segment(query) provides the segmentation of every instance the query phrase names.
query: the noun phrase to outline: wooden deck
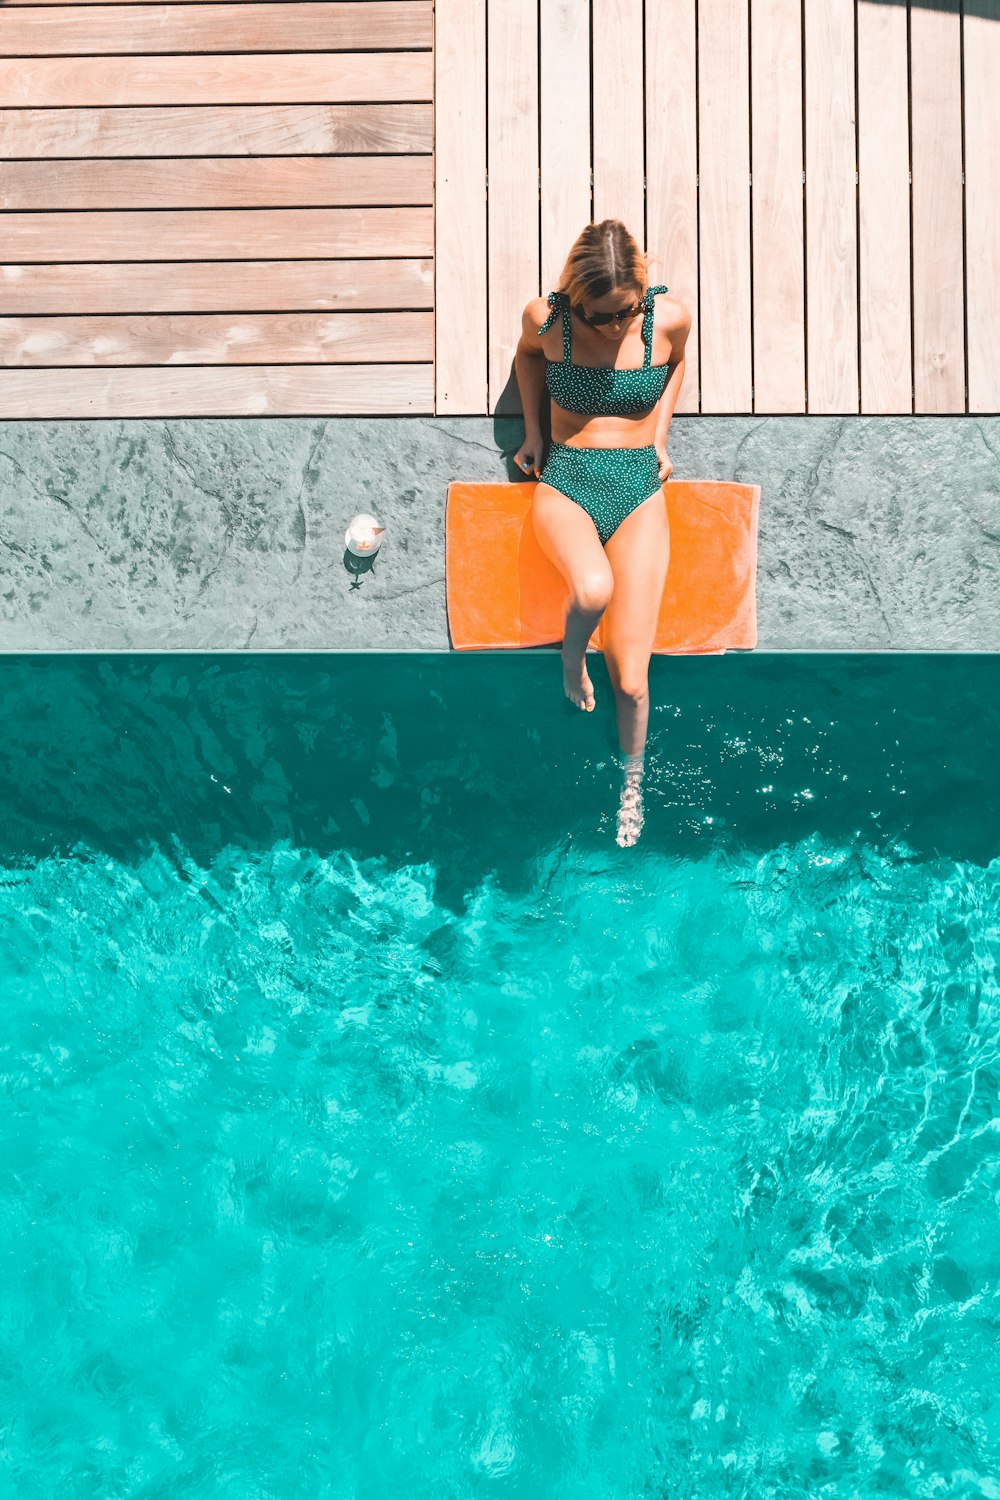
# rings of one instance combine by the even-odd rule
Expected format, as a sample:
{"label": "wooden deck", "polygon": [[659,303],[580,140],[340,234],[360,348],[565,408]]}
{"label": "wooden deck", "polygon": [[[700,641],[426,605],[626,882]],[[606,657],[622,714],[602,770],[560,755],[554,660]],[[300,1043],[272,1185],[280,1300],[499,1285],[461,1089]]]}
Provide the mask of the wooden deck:
{"label": "wooden deck", "polygon": [[713,413],[911,414],[1000,412],[1000,0],[939,0],[753,0],[503,0],[436,0],[437,328],[436,397],[438,412],[495,412],[509,383],[521,309],[530,295],[553,289],[571,241],[590,218],[620,217],[660,262],[654,273],[692,310],[693,326],[679,411]]}
{"label": "wooden deck", "polygon": [[433,408],[433,265],[432,0],[144,4],[63,5],[42,0],[0,8],[0,415],[8,418],[431,412]]}
{"label": "wooden deck", "polygon": [[0,418],[270,414],[486,413],[516,407],[512,360],[524,301],[555,286],[568,246],[590,218],[621,217],[659,260],[653,273],[690,307],[693,319],[681,413],[994,413],[1000,402],[1000,0],[910,0],[447,0],[255,0],[251,3],[9,2],[0,6]]}

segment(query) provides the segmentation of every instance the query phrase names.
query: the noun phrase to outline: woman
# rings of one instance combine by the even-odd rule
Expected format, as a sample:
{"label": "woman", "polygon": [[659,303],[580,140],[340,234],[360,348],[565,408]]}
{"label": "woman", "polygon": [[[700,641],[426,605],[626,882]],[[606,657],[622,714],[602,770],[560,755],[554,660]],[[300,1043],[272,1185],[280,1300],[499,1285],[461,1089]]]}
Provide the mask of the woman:
{"label": "woman", "polygon": [[[587,642],[604,615],[604,653],[615,695],[618,732],[625,765],[616,839],[622,847],[635,844],[642,827],[641,787],[648,720],[648,668],[669,557],[669,530],[661,483],[672,472],[665,441],[684,374],[684,352],[691,316],[662,286],[649,286],[646,259],[620,220],[588,225],[573,244],[557,292],[530,301],[525,310],[514,364],[525,418],[525,441],[514,458],[520,469],[539,478],[530,514],[540,546],[570,586],[562,649],[565,693],[582,711],[594,710],[594,690],[585,662]],[[543,468],[540,408],[546,388],[552,400],[552,442]]]}

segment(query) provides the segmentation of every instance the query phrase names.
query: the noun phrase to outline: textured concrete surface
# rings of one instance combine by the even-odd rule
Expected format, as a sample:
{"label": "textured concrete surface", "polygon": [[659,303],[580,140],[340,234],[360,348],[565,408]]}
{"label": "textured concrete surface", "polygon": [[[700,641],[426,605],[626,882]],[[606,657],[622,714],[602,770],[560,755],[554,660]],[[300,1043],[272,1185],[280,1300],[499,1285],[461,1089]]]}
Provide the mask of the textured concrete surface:
{"label": "textured concrete surface", "polygon": [[[515,479],[509,458],[520,442],[520,423],[509,417],[0,423],[0,650],[321,649],[448,649],[444,586],[443,513],[449,479]],[[758,589],[759,650],[1000,650],[1000,418],[675,417],[668,444],[676,476],[758,481],[762,487]],[[387,538],[373,570],[357,577],[344,566],[344,530],[352,513],[373,509],[387,525]]]}

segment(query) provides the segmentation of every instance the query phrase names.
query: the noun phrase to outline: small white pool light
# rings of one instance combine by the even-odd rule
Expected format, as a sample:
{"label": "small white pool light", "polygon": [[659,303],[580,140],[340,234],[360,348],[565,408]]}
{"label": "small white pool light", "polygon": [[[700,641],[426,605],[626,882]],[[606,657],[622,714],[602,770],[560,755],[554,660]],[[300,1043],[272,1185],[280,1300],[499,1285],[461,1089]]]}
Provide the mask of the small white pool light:
{"label": "small white pool light", "polygon": [[348,550],[356,556],[367,557],[373,556],[379,550],[385,529],[375,517],[369,514],[363,513],[352,518],[345,535],[345,543]]}

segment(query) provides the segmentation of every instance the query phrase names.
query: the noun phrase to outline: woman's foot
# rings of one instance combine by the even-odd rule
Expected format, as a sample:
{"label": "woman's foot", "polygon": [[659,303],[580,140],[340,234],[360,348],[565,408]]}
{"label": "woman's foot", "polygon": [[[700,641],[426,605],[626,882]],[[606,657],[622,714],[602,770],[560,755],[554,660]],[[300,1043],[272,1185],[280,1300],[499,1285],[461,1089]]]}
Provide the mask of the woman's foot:
{"label": "woman's foot", "polygon": [[642,830],[644,820],[642,790],[642,779],[643,769],[641,764],[627,766],[622,789],[617,819],[616,841],[620,847],[631,847],[637,842]]}
{"label": "woman's foot", "polygon": [[564,651],[562,659],[563,663],[564,689],[567,697],[580,709],[589,712],[595,708],[594,688],[586,668],[585,658],[573,658],[568,660]]}

